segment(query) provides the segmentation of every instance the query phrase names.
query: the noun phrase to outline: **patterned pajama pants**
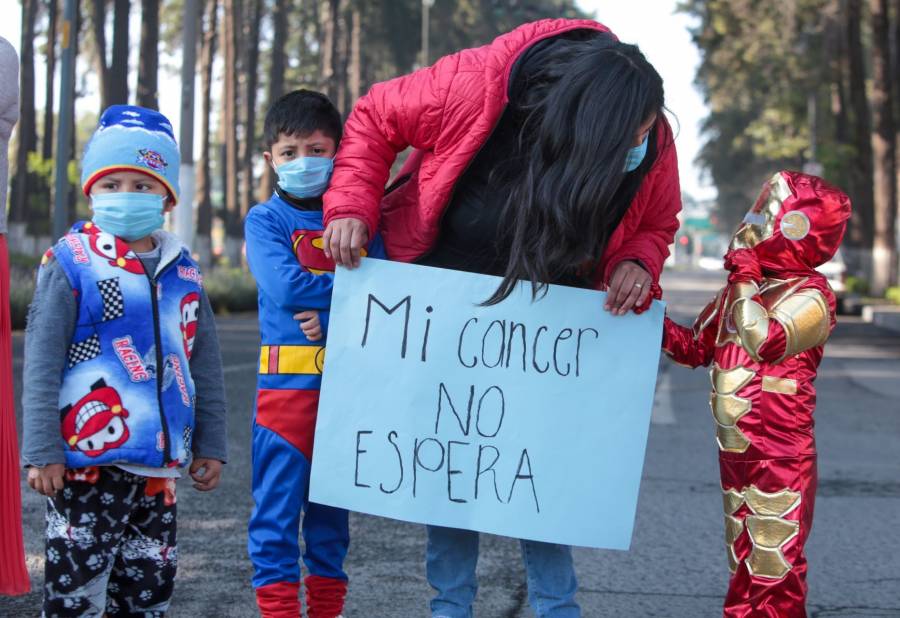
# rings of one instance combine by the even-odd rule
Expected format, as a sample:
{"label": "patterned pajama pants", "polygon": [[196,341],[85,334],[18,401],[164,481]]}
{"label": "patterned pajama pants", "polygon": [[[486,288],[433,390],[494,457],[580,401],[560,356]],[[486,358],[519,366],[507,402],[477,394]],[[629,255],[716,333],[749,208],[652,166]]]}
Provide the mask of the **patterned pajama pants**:
{"label": "patterned pajama pants", "polygon": [[64,489],[48,500],[46,536],[46,555],[43,609],[45,617],[66,616],[163,616],[168,607],[173,588],[177,562],[175,479],[141,477],[114,467],[93,467],[67,471]]}

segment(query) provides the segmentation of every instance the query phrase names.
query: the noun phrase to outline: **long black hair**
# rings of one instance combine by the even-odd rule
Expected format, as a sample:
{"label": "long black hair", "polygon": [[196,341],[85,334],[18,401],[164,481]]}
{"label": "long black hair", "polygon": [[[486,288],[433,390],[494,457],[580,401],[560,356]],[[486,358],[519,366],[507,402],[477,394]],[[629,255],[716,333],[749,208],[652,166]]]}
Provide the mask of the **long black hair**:
{"label": "long black hair", "polygon": [[494,169],[495,178],[509,186],[502,219],[507,226],[501,238],[510,255],[502,283],[485,304],[495,304],[510,296],[519,280],[530,280],[533,298],[546,291],[547,283],[588,277],[585,268],[596,263],[614,229],[622,219],[659,150],[655,128],[650,133],[647,154],[638,169],[628,174],[624,171],[626,156],[641,125],[664,110],[663,80],[636,46],[618,42],[610,34],[580,31],[535,45],[519,62],[511,81],[509,113],[514,115],[515,124],[520,127],[515,151]]}

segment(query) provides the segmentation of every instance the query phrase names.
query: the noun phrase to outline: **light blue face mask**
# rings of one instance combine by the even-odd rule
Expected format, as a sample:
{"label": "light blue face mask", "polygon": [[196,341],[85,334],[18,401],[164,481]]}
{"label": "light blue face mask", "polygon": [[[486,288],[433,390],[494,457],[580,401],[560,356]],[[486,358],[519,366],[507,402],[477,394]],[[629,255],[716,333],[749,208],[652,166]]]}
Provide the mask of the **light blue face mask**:
{"label": "light blue face mask", "polygon": [[275,168],[278,176],[278,186],[287,193],[298,198],[308,198],[321,196],[327,188],[333,169],[333,159],[326,157],[299,157],[284,163]]}
{"label": "light blue face mask", "polygon": [[102,230],[130,242],[147,236],[164,225],[163,211],[165,196],[149,193],[122,192],[91,194],[91,206],[94,214],[92,220]]}
{"label": "light blue face mask", "polygon": [[624,171],[627,173],[634,171],[640,166],[646,154],[649,134],[646,134],[640,145],[632,148],[627,153],[624,167]]}

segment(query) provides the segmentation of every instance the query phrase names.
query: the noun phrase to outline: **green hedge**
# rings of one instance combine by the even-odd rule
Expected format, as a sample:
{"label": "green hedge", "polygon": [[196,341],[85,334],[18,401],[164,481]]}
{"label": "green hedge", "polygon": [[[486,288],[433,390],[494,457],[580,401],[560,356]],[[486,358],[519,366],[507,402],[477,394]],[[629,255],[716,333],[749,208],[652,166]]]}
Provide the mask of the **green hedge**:
{"label": "green hedge", "polygon": [[13,330],[19,330],[24,329],[29,305],[33,297],[35,286],[34,273],[15,268],[11,269],[10,278],[11,286],[10,297],[11,322]]}
{"label": "green hedge", "polygon": [[255,311],[257,307],[257,290],[255,282],[250,273],[238,268],[219,268],[204,276],[203,283],[214,312],[218,314],[237,312]]}
{"label": "green hedge", "polygon": [[888,288],[885,294],[885,298],[889,301],[896,304],[900,304],[900,286],[894,286]]}

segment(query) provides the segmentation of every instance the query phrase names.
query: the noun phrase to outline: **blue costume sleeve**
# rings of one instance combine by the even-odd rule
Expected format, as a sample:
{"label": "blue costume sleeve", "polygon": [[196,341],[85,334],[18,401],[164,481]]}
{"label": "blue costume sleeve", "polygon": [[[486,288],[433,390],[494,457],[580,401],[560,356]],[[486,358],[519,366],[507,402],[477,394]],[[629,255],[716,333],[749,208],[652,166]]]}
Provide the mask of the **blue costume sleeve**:
{"label": "blue costume sleeve", "polygon": [[380,259],[388,259],[382,238],[381,238],[380,234],[376,234],[369,244],[367,248],[368,257]]}
{"label": "blue costume sleeve", "polygon": [[259,288],[280,307],[295,311],[300,311],[310,309],[327,310],[330,305],[334,274],[328,273],[317,275],[304,270],[293,250],[290,239],[269,211],[259,208],[253,208],[245,220],[246,253],[249,266]]}

